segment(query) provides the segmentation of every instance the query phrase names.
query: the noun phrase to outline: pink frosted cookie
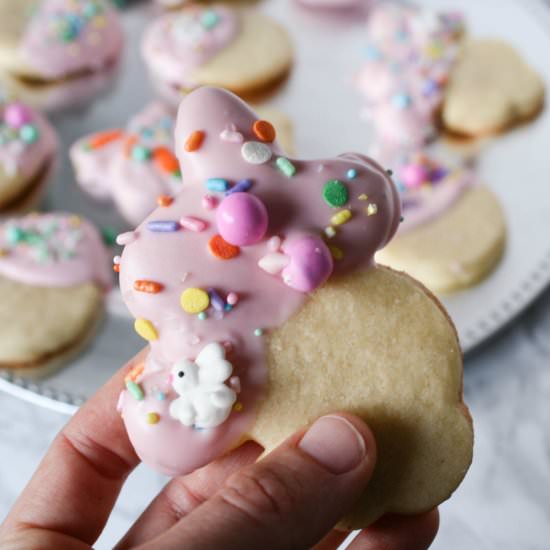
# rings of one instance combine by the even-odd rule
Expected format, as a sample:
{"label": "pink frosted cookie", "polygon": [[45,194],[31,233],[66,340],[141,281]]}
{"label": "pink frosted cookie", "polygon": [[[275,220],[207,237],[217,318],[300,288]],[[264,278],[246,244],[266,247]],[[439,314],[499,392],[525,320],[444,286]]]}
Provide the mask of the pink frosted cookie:
{"label": "pink frosted cookie", "polygon": [[292,60],[292,48],[286,31],[272,19],[256,11],[238,11],[226,6],[195,6],[185,7],[181,10],[162,15],[152,22],[145,34],[142,46],[142,53],[155,85],[164,96],[171,87],[181,94],[201,85],[219,85],[242,95],[250,94],[270,86],[281,79],[289,70]]}
{"label": "pink frosted cookie", "polygon": [[296,0],[296,2],[308,8],[326,10],[352,10],[364,7],[372,3],[372,0]]}
{"label": "pink frosted cookie", "polygon": [[27,81],[51,82],[82,75],[86,73],[100,71],[113,64],[119,56],[123,41],[122,30],[115,10],[107,0],[16,0],[1,0],[0,5],[0,70],[14,75]]}
{"label": "pink frosted cookie", "polygon": [[456,58],[463,28],[461,16],[453,12],[439,13],[402,4],[384,3],[376,7],[370,15],[367,28],[368,44],[365,50],[366,62],[356,78],[357,87],[365,99],[367,116],[372,121],[379,140],[398,146],[419,147],[434,137],[436,112],[440,108],[449,72]]}
{"label": "pink frosted cookie", "polygon": [[87,136],[79,140],[71,147],[70,156],[76,172],[77,181],[86,192],[100,200],[110,199],[128,222],[133,225],[140,223],[155,207],[159,198],[164,196],[171,197],[181,189],[181,176],[178,162],[173,152],[174,113],[162,103],[152,103],[131,119],[125,130],[114,129]]}
{"label": "pink frosted cookie", "polygon": [[[352,411],[366,418],[376,434],[380,459],[384,465],[344,526],[364,526],[386,512],[413,513],[430,509],[449,496],[465,474],[471,457],[473,430],[461,397],[462,360],[455,332],[441,305],[410,277],[375,266],[373,254],[391,240],[399,225],[401,215],[399,194],[387,173],[375,161],[355,153],[318,161],[301,161],[284,156],[278,144],[276,130],[230,93],[216,88],[201,88],[189,94],[180,107],[176,128],[176,149],[186,184],[172,202],[157,209],[134,231],[118,236],[118,243],[125,246],[119,265],[122,296],[135,319],[135,329],[151,346],[145,363],[132,365],[118,404],[132,444],[143,461],[169,475],[181,475],[200,467],[248,439],[254,439],[269,451],[301,426],[335,409]],[[405,467],[400,456],[408,456]]]}
{"label": "pink frosted cookie", "polygon": [[0,224],[0,288],[3,296],[0,320],[4,327],[0,335],[0,368],[15,368],[23,374],[43,374],[59,366],[83,347],[93,334],[102,313],[103,293],[110,287],[112,278],[107,254],[97,230],[88,222],[78,216],[62,213],[31,214],[24,217],[7,219]]}
{"label": "pink frosted cookie", "polygon": [[0,214],[8,214],[21,213],[34,207],[39,200],[48,178],[52,171],[57,151],[57,139],[54,129],[43,116],[26,105],[19,102],[0,102]]}
{"label": "pink frosted cookie", "polygon": [[474,170],[466,167],[451,168],[419,151],[403,155],[398,161],[387,164],[394,168],[397,185],[402,197],[403,214],[404,220],[395,239],[377,254],[377,260],[382,264],[405,271],[421,281],[430,289],[437,292],[449,292],[476,284],[495,268],[502,256],[506,239],[506,224],[504,214],[498,200],[487,186],[481,184]]}

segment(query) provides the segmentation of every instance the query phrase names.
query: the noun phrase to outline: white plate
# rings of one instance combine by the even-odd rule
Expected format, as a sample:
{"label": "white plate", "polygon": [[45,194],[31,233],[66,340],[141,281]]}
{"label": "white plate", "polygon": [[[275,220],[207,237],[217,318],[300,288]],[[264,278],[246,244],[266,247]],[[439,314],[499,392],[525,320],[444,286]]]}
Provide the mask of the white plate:
{"label": "white plate", "polygon": [[[495,272],[477,287],[443,299],[457,326],[464,351],[469,351],[509,322],[534,299],[550,281],[550,179],[549,175],[550,113],[546,110],[532,123],[482,144],[479,167],[481,175],[502,201],[510,227],[506,256]],[[291,77],[280,92],[271,98],[271,104],[288,113],[294,122],[297,151],[306,158],[317,158],[349,151],[365,151],[369,144],[369,127],[360,120],[361,101],[352,86],[352,76],[361,65],[364,42],[364,23],[361,19],[323,15],[303,9],[283,0],[267,0],[259,7],[287,24],[296,44],[296,62]],[[109,298],[107,319],[95,343],[69,367],[42,381],[23,380],[9,373],[0,373],[0,387],[18,396],[70,414],[142,345],[118,295],[113,293]],[[146,2],[123,12],[123,20],[128,39],[121,76],[115,88],[84,109],[58,115],[53,119],[66,146],[86,133],[124,124],[129,117],[154,96],[139,54],[139,40],[152,8]],[[541,0],[463,0],[456,5],[465,13],[469,36],[497,36],[512,42],[545,79],[550,90],[550,67],[547,54],[550,49],[550,12]],[[110,225],[122,230],[125,226],[112,208],[101,208],[81,194],[75,183],[65,151],[61,175],[48,194],[47,207],[79,212],[101,225]],[[450,9],[448,0],[425,0],[422,4],[439,9]]]}

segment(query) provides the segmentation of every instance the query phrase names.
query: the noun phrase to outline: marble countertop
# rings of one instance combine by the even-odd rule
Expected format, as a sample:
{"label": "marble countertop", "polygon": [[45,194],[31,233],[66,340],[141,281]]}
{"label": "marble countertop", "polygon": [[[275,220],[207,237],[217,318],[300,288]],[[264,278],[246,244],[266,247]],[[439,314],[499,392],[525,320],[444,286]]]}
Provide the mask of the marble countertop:
{"label": "marble countertop", "polygon": [[[465,369],[465,396],[474,417],[476,436],[474,463],[465,480],[451,500],[441,506],[441,529],[433,548],[437,550],[489,549],[510,550],[541,550],[550,548],[550,376],[550,291],[548,291],[510,327],[467,358]],[[0,392],[0,522],[33,472],[54,436],[68,419],[64,416],[18,400]],[[144,467],[139,467],[130,478],[96,548],[111,548],[164,483],[163,478]]]}

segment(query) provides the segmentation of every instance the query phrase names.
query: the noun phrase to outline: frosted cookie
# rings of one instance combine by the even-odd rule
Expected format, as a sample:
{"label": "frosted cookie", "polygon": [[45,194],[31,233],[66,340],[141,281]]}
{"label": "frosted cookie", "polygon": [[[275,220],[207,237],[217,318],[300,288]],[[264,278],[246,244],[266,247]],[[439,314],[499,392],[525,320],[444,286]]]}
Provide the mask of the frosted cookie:
{"label": "frosted cookie", "polygon": [[43,116],[29,107],[19,102],[0,102],[0,215],[22,213],[31,209],[37,204],[53,168],[57,150],[57,139],[54,129]]}
{"label": "frosted cookie", "polygon": [[461,481],[471,460],[473,427],[462,399],[462,359],[454,327],[436,299],[408,276],[375,266],[372,255],[392,238],[400,222],[400,199],[392,180],[380,166],[367,157],[351,154],[320,161],[300,161],[282,154],[274,128],[226,90],[203,87],[189,94],[180,107],[176,128],[176,149],[186,185],[170,205],[157,209],[135,231],[119,236],[118,242],[125,245],[119,266],[122,296],[134,318],[136,331],[151,344],[148,359],[130,370],[118,404],[131,441],[143,461],[169,475],[181,475],[200,467],[248,439],[254,439],[269,451],[293,432],[326,413],[344,409],[364,417],[376,434],[380,464],[359,505],[343,524],[363,527],[387,512],[414,513],[428,510],[449,496]]}
{"label": "frosted cookie", "polygon": [[437,292],[449,292],[474,285],[490,273],[500,261],[505,247],[506,237],[506,226],[505,217],[498,200],[489,188],[479,182],[475,173],[467,168],[450,169],[423,154],[415,154],[402,161],[396,171],[396,179],[398,188],[402,194],[404,219],[395,238],[375,256],[378,262],[396,269],[405,271],[422,282],[430,289]]}
{"label": "frosted cookie", "polygon": [[91,72],[100,71],[115,62],[121,52],[123,37],[117,14],[111,4],[104,0],[3,0],[0,3],[0,70],[27,81],[49,82],[58,81]]}
{"label": "frosted cookie", "polygon": [[366,4],[370,4],[370,0],[294,0],[299,4],[308,8],[324,10],[352,10],[365,7]]}
{"label": "frosted cookie", "polygon": [[436,113],[440,107],[449,73],[456,58],[463,29],[462,16],[453,12],[439,13],[404,4],[382,3],[375,7],[369,17],[367,28],[368,45],[365,49],[365,64],[356,77],[356,85],[366,101],[365,115],[372,121],[378,139],[399,147],[418,147],[431,140],[436,134]]}
{"label": "frosted cookie", "polygon": [[107,255],[98,233],[92,225],[75,215],[55,214],[32,214],[25,217],[9,219],[0,223],[0,288],[3,296],[0,318],[3,328],[0,338],[0,368],[16,369],[27,374],[46,374],[83,348],[93,334],[102,313],[103,292],[111,286],[111,275]]}
{"label": "frosted cookie", "polygon": [[498,39],[481,39],[468,42],[464,47],[457,63],[453,70],[445,95],[442,117],[445,127],[455,133],[470,136],[479,136],[503,131],[516,124],[531,118],[539,112],[543,105],[545,92],[542,78],[528,65],[511,45]]}
{"label": "frosted cookie", "polygon": [[[99,200],[112,200],[127,222],[134,226],[141,222],[160,202],[170,202],[172,197],[180,191],[182,186],[182,176],[179,169],[179,164],[173,152],[174,148],[173,138],[175,119],[172,110],[162,103],[155,102],[149,105],[140,113],[131,119],[126,129],[111,129],[81,138],[71,147],[70,156],[76,175],[77,181],[84,191]],[[292,129],[290,121],[281,113],[273,109],[264,109],[265,113],[271,116],[275,127],[288,147],[292,147]],[[238,139],[228,131],[227,139]]]}
{"label": "frosted cookie", "polygon": [[162,15],[151,23],[144,36],[142,47],[142,53],[155,85],[160,88],[170,87],[182,93],[203,85],[214,85],[226,88],[241,95],[249,95],[272,86],[284,77],[289,70],[292,62],[292,48],[288,34],[281,25],[267,16],[255,11],[239,11],[221,5],[208,7],[190,6],[178,11]]}

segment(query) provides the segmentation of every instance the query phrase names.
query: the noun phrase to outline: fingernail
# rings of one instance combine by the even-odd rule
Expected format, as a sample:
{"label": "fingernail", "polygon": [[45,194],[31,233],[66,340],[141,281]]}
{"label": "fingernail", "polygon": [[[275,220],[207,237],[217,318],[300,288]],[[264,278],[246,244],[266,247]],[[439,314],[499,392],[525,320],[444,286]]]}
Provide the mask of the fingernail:
{"label": "fingernail", "polygon": [[364,438],[351,422],[340,416],[324,416],[317,420],[306,433],[299,444],[299,448],[333,474],[343,474],[356,468],[366,457],[366,446]]}

